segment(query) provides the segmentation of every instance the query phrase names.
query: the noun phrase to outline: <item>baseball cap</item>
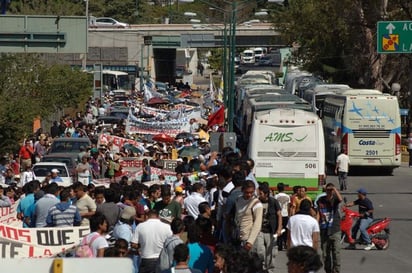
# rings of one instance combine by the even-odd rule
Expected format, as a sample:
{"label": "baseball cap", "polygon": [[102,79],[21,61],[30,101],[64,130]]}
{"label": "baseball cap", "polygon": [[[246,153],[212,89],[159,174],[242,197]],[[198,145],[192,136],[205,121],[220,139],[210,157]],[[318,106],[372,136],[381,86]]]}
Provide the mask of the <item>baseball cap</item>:
{"label": "baseball cap", "polygon": [[182,193],[183,192],[183,188],[179,186],[178,186],[176,187],[175,188],[175,192]]}
{"label": "baseball cap", "polygon": [[367,195],[367,192],[365,188],[360,188],[360,190],[359,188],[357,192],[363,195]]}
{"label": "baseball cap", "polygon": [[121,214],[121,218],[127,220],[132,219],[130,218],[135,217],[136,213],[136,209],[135,208],[131,206],[128,206],[124,208]]}
{"label": "baseball cap", "polygon": [[59,173],[59,170],[55,168],[50,171],[53,173]]}
{"label": "baseball cap", "polygon": [[175,161],[179,162],[183,162],[183,159],[181,158],[179,158]]}

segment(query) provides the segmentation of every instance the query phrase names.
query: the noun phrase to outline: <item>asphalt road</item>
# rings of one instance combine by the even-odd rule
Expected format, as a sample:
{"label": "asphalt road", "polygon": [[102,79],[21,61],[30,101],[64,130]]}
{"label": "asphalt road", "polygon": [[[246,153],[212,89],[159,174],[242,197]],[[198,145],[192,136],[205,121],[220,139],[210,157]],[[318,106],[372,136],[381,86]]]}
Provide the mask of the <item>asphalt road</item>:
{"label": "asphalt road", "polygon": [[[376,250],[364,251],[359,245],[357,250],[350,250],[342,249],[341,254],[342,264],[341,273],[401,273],[412,272],[412,215],[411,210],[412,206],[412,170],[404,162],[401,167],[395,170],[393,176],[377,176],[373,173],[369,173],[355,176],[348,176],[349,185],[348,190],[342,194],[349,201],[355,200],[357,196],[356,190],[361,187],[366,188],[369,192],[368,197],[372,200],[375,209],[374,218],[388,217],[392,218],[390,240],[390,247],[385,251]],[[287,260],[285,250],[278,253],[276,261],[278,273],[287,273],[287,268],[286,264]],[[338,185],[337,176],[329,176],[328,181]],[[318,272],[324,272],[323,268]],[[345,247],[346,243],[341,246]]]}

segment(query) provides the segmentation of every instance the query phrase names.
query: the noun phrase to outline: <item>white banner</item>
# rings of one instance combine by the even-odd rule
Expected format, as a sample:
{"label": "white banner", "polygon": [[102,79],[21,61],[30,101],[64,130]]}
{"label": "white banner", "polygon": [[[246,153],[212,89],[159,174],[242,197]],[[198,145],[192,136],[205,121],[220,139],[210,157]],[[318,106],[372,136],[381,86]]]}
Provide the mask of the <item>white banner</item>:
{"label": "white banner", "polygon": [[56,228],[23,228],[0,224],[0,258],[35,258],[52,257],[73,247],[79,244],[82,238],[86,235],[90,233],[89,227],[78,227]]}

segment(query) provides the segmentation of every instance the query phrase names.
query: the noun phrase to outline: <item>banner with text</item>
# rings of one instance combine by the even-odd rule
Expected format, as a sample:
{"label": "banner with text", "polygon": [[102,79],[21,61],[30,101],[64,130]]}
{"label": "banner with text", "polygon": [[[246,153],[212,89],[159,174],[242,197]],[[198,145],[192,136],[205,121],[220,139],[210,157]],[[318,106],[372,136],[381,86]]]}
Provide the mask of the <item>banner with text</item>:
{"label": "banner with text", "polygon": [[63,252],[79,244],[82,238],[86,235],[90,233],[89,227],[78,227],[56,228],[22,228],[0,224],[0,258],[36,258],[51,257]]}

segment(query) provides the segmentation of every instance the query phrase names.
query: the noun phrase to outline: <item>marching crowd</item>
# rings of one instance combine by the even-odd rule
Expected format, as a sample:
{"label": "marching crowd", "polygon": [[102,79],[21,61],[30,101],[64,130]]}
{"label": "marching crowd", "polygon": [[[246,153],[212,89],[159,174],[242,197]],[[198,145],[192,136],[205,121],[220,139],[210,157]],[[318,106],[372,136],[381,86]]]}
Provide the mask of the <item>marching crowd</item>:
{"label": "marching crowd", "polygon": [[[178,157],[175,179],[166,181],[161,174],[158,181],[152,181],[151,168],[161,166],[155,162],[162,159],[159,154],[168,153],[167,146],[146,152],[153,160],[142,159],[143,174],[139,180],[125,176],[113,179],[105,186],[96,185],[87,180],[80,179],[70,187],[59,186],[58,173],[53,171],[43,182],[23,173],[18,176],[20,168],[29,170],[34,161],[31,154],[36,154],[32,142],[27,141],[20,151],[18,157],[1,158],[0,170],[3,175],[1,183],[8,185],[0,189],[0,206],[10,206],[18,200],[17,216],[23,223],[23,227],[54,227],[89,226],[91,232],[80,242],[79,246],[89,246],[91,257],[129,257],[134,260],[135,272],[147,273],[160,272],[219,272],[223,273],[250,272],[276,272],[276,258],[278,251],[287,250],[289,273],[306,273],[318,271],[323,265],[326,273],[340,273],[340,248],[339,207],[342,203],[342,196],[332,183],[326,185],[322,194],[314,201],[307,195],[305,186],[294,186],[292,195],[285,193],[286,184],[278,183],[276,193],[272,191],[267,182],[257,182],[253,174],[254,160],[229,147],[225,147],[220,153],[212,152],[204,139],[188,137],[173,144],[173,148],[197,145],[203,152],[190,160],[186,157]],[[110,155],[110,146],[98,147],[94,144],[79,153],[78,173],[88,169],[93,177],[101,178],[106,172],[102,172],[102,161],[109,170],[110,162],[114,162],[109,178],[115,178],[117,156],[125,156],[129,152],[124,150]],[[370,216],[373,212],[373,205],[366,197],[366,190],[360,189],[359,199],[348,205],[362,205],[362,210]],[[35,140],[42,145],[49,140],[48,134],[40,132]],[[198,172],[198,179],[191,181],[186,173]],[[87,132],[76,127],[70,137],[79,137],[74,132]],[[85,251],[76,251],[76,256],[86,257]],[[24,177],[25,184],[18,181]]]}

